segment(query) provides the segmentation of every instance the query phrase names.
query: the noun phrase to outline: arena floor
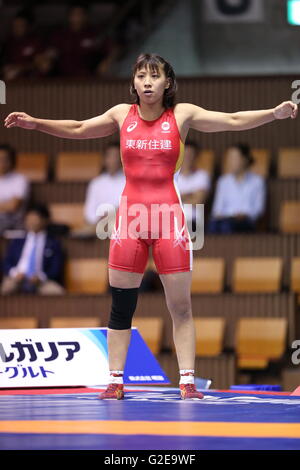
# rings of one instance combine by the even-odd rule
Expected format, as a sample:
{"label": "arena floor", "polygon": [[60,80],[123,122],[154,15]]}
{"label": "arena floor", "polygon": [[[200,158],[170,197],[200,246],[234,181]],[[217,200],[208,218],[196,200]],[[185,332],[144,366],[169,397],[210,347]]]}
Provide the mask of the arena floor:
{"label": "arena floor", "polygon": [[231,391],[205,390],[204,400],[180,400],[177,388],[153,387],[126,387],[126,399],[119,401],[103,401],[98,399],[99,388],[62,389],[4,390],[0,391],[0,449],[55,449],[156,450],[174,449],[181,450],[212,449],[300,449],[300,396],[291,396],[287,393],[249,392],[244,393]]}

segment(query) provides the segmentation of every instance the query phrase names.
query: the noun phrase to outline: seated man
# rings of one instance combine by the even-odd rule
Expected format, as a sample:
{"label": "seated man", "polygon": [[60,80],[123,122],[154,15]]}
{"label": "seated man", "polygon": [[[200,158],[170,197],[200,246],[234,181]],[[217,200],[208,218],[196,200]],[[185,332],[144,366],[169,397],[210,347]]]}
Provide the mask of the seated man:
{"label": "seated man", "polygon": [[118,57],[120,47],[117,41],[112,38],[112,35],[100,39],[101,36],[99,27],[95,27],[90,24],[89,11],[88,5],[80,2],[75,2],[70,6],[65,27],[57,29],[49,37],[48,45],[43,52],[44,60],[49,63],[54,74],[65,77],[82,77],[92,75],[96,72],[100,76],[108,72],[110,67]]}
{"label": "seated man", "polygon": [[11,29],[9,35],[4,43],[1,60],[2,67],[1,74],[5,81],[10,81],[15,79],[34,76],[35,72],[35,60],[38,55],[43,49],[43,38],[35,31],[34,22],[34,17],[31,11],[25,8],[18,12],[12,20]]}
{"label": "seated man", "polygon": [[227,152],[229,173],[222,175],[217,182],[216,191],[212,209],[212,213],[208,225],[207,232],[213,234],[221,233],[252,232],[256,229],[256,221],[263,213],[265,209],[266,190],[264,178],[249,169],[254,161],[249,146],[245,144],[238,143],[228,148]]}
{"label": "seated man", "polygon": [[25,222],[26,232],[23,238],[15,239],[11,242],[7,250],[4,261],[4,277],[1,288],[1,293],[5,295],[19,292],[36,293],[47,295],[56,294],[62,294],[64,290],[60,283],[61,283],[63,265],[63,255],[60,243],[47,233],[47,226],[50,218],[48,208],[42,205],[33,205],[26,211]]}
{"label": "seated man", "polygon": [[107,214],[107,210],[101,211],[101,214],[97,215],[97,209],[101,209],[101,204],[110,204],[116,211],[119,205],[119,200],[125,184],[125,176],[121,164],[119,142],[113,142],[108,144],[104,153],[104,168],[100,175],[91,180],[88,186],[84,210],[85,221],[89,224],[94,233],[96,233],[96,225],[99,220]]}
{"label": "seated man", "polygon": [[178,178],[177,182],[181,198],[183,204],[192,204],[192,212],[185,211],[186,221],[191,224],[193,231],[195,231],[196,216],[195,207],[196,204],[204,204],[207,198],[211,182],[209,173],[205,170],[196,168],[196,158],[199,152],[199,148],[196,142],[188,139],[185,144],[184,158]]}
{"label": "seated man", "polygon": [[5,144],[1,144],[0,147],[0,236],[8,229],[18,229],[23,227],[23,223],[24,211],[29,191],[29,184],[27,178],[14,170],[16,163],[16,152],[12,146]]}

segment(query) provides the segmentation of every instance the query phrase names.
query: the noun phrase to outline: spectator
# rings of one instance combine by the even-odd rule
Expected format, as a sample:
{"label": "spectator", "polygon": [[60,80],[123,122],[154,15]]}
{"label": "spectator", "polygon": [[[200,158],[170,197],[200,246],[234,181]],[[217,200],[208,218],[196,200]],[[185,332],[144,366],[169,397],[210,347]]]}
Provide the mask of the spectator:
{"label": "spectator", "polygon": [[2,283],[1,292],[5,295],[19,292],[36,293],[44,295],[58,294],[62,294],[64,290],[61,284],[63,261],[63,256],[60,243],[47,233],[47,227],[50,219],[49,212],[46,206],[42,205],[33,205],[26,211],[25,222],[26,233],[24,237],[11,241],[6,253],[4,261],[4,272],[5,276]]}
{"label": "spectator", "polygon": [[87,191],[84,212],[85,218],[88,224],[94,228],[97,223],[106,213],[105,211],[97,217],[96,213],[98,208],[101,204],[112,204],[116,210],[119,205],[119,200],[125,184],[125,178],[121,164],[120,153],[120,146],[118,142],[114,142],[107,145],[104,154],[104,168],[101,174],[93,179],[89,184]]}
{"label": "spectator", "polygon": [[3,235],[4,231],[8,229],[15,229],[22,228],[23,224],[24,211],[29,191],[29,183],[25,176],[15,171],[14,171],[16,163],[16,153],[14,148],[7,144],[1,144],[0,147],[0,235]]}
{"label": "spectator", "polygon": [[38,54],[42,52],[43,48],[43,43],[40,36],[33,31],[33,14],[28,10],[24,9],[15,16],[12,23],[11,32],[3,48],[2,61],[2,75],[5,81],[9,81],[17,78],[26,77],[34,75],[35,63],[35,59]]}
{"label": "spectator", "polygon": [[110,65],[110,62],[113,57],[114,43],[108,39],[101,41],[99,40],[100,32],[88,24],[88,7],[81,4],[73,4],[69,10],[68,23],[67,27],[53,33],[48,49],[45,51],[44,56],[52,61],[52,67],[56,69],[56,73],[61,76],[76,77],[80,77],[90,75],[95,71],[100,74],[105,72]]}
{"label": "spectator", "polygon": [[263,214],[265,207],[265,195],[266,191],[264,178],[252,172],[250,168],[254,161],[249,148],[247,144],[238,143],[230,147],[227,151],[228,165],[229,173],[221,176],[217,182],[216,191],[208,227],[208,233],[215,233],[253,232],[256,228],[256,220]]}
{"label": "spectator", "polygon": [[[202,169],[196,169],[196,158],[199,152],[199,148],[196,142],[189,139],[185,144],[184,160],[181,167],[177,182],[182,202],[188,204],[204,204],[207,198],[210,187],[210,176],[208,172]],[[187,222],[191,224],[193,231],[195,230],[196,217],[195,213],[196,207],[192,206],[192,211],[185,214]]]}

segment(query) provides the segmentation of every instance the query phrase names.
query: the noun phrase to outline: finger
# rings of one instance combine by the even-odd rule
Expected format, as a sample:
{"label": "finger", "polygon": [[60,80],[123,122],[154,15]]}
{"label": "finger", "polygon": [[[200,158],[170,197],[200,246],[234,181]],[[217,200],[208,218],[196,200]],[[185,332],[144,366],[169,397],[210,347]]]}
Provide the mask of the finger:
{"label": "finger", "polygon": [[10,113],[7,117],[8,118],[15,118],[24,116],[24,113],[20,112],[12,112],[14,113]]}
{"label": "finger", "polygon": [[297,104],[293,103],[293,107],[292,116],[290,116],[294,119],[297,115],[298,111],[298,107]]}
{"label": "finger", "polygon": [[5,121],[9,122],[15,119],[19,116],[21,116],[21,113],[19,113],[13,112],[15,113],[11,113],[6,117]]}
{"label": "finger", "polygon": [[11,119],[10,117],[10,119],[6,121],[6,125],[8,125],[12,123],[16,122],[16,119],[12,117]]}
{"label": "finger", "polygon": [[9,123],[14,121],[14,118],[12,117],[8,118],[6,118],[5,123],[9,124]]}

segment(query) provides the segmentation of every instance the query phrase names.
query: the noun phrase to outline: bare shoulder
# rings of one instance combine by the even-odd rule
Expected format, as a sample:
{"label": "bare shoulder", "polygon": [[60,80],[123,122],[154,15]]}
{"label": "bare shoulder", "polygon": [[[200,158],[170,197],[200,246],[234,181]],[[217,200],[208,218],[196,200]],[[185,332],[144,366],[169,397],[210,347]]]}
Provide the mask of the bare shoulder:
{"label": "bare shoulder", "polygon": [[191,116],[196,109],[204,109],[191,103],[187,103],[185,102],[183,103],[177,103],[174,107],[174,112],[175,112],[184,116],[187,118],[191,117]]}
{"label": "bare shoulder", "polygon": [[125,118],[131,106],[131,104],[123,103],[119,104],[118,104],[109,109],[108,112],[113,120],[118,124],[118,125],[120,129],[121,125]]}

